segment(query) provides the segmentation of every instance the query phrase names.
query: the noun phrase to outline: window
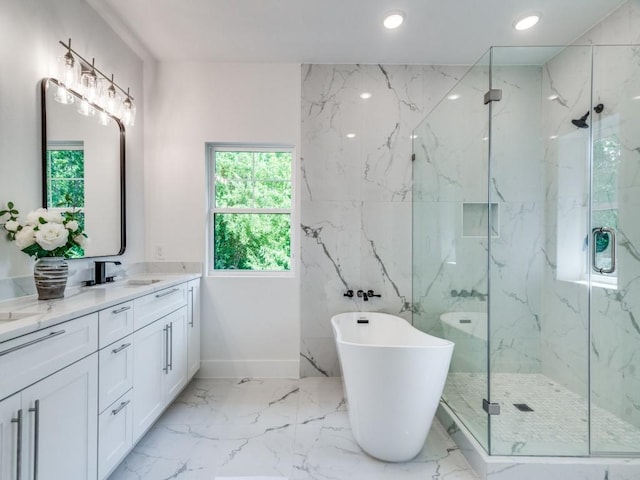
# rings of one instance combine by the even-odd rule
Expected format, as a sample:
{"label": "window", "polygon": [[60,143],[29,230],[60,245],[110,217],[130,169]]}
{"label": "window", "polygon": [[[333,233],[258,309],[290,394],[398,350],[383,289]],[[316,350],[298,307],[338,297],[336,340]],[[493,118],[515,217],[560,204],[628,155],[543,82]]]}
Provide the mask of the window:
{"label": "window", "polygon": [[[611,132],[598,139],[594,140],[593,158],[592,203],[592,228],[608,227],[617,230],[618,226],[618,201],[617,197],[618,185],[618,172],[621,154],[620,143],[616,134]],[[595,234],[596,263],[598,267],[609,269],[612,264],[612,248],[610,235],[607,233]],[[616,272],[607,275],[592,273],[592,277],[597,281],[605,283],[615,283]]]}
{"label": "window", "polygon": [[[83,209],[85,205],[84,155],[84,143],[80,141],[71,141],[55,142],[49,141],[47,145],[46,167],[47,183],[47,209],[61,212],[73,209]],[[72,258],[84,258],[84,249],[78,245],[74,246],[67,254]],[[80,212],[77,217],[80,224],[84,230],[84,212]]]}
{"label": "window", "polygon": [[210,145],[209,150],[210,233],[209,240],[210,271],[229,271],[236,270],[258,272],[287,272],[291,270],[292,258],[292,206],[293,186],[292,177],[293,151],[291,147],[260,148],[256,147]]}
{"label": "window", "polygon": [[83,142],[49,142],[47,146],[47,208],[75,207],[80,208],[84,207],[84,147]]}

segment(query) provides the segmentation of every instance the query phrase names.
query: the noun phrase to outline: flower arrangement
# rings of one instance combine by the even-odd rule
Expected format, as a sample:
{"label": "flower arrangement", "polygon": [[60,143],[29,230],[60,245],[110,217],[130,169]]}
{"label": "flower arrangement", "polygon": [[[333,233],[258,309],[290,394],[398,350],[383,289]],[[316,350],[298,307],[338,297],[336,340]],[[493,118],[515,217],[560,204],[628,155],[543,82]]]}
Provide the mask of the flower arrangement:
{"label": "flower arrangement", "polygon": [[2,225],[7,233],[8,240],[14,241],[19,249],[25,253],[35,258],[52,257],[60,257],[69,258],[83,256],[88,239],[81,224],[81,212],[75,208],[70,211],[50,211],[44,208],[40,208],[28,213],[25,219],[18,219],[19,212],[12,202],[8,202],[6,209],[0,211],[0,219],[8,215],[8,220]]}

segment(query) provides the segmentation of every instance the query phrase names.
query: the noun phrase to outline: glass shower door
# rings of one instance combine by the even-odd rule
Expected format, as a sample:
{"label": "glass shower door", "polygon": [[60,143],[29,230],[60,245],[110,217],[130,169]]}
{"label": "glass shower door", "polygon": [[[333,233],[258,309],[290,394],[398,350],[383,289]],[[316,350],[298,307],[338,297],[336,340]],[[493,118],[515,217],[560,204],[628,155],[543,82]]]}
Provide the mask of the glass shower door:
{"label": "glass shower door", "polygon": [[482,99],[488,87],[488,54],[478,62],[439,103],[413,132],[413,300],[414,304],[413,325],[422,331],[451,340],[456,344],[443,396],[444,400],[484,448],[488,450],[487,414],[482,407],[484,398],[488,398],[487,365],[487,233],[488,224],[487,215],[488,117]]}
{"label": "glass shower door", "polygon": [[591,283],[590,313],[591,317],[590,365],[591,409],[591,452],[595,454],[640,453],[640,101],[640,67],[639,46],[595,46],[593,53],[593,103],[591,112],[592,150],[590,277]]}

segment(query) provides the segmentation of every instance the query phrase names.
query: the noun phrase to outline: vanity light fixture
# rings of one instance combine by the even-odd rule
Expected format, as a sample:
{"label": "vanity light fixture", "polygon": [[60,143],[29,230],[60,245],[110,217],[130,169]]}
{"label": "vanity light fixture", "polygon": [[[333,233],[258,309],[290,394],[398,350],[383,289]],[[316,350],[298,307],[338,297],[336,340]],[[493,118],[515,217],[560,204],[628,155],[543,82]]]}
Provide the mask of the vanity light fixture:
{"label": "vanity light fixture", "polygon": [[538,23],[540,19],[540,14],[529,14],[515,21],[513,25],[515,29],[520,31],[529,29]]}
{"label": "vanity light fixture", "polygon": [[[73,93],[82,99],[78,108],[78,112],[84,115],[93,115],[97,112],[92,103],[102,111],[119,118],[125,126],[133,126],[135,122],[136,108],[129,89],[125,90],[115,82],[113,74],[109,77],[95,67],[95,57],[90,63],[71,47],[71,38],[66,45],[63,41],[58,42],[66,49],[66,53],[57,60],[60,67],[57,91],[54,99],[63,104],[73,103]],[[107,115],[98,115],[100,123],[106,126],[109,122]]]}
{"label": "vanity light fixture", "polygon": [[384,27],[388,29],[395,29],[399,27],[403,22],[405,16],[403,12],[398,11],[394,11],[387,14],[383,21]]}

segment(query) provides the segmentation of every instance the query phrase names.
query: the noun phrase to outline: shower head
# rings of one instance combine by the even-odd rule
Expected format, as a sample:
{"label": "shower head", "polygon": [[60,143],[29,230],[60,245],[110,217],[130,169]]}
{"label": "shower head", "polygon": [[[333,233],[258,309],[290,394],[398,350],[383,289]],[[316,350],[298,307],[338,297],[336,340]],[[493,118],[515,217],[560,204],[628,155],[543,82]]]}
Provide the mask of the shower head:
{"label": "shower head", "polygon": [[[590,112],[588,110],[588,112],[578,119],[576,119],[572,120],[572,124],[579,128],[587,128],[590,126],[586,123],[586,119],[588,118]],[[599,114],[603,111],[604,107],[604,106],[601,102],[594,107],[594,111]]]}
{"label": "shower head", "polygon": [[579,128],[587,128],[590,126],[586,123],[586,119],[588,118],[590,112],[588,110],[588,112],[578,119],[574,119],[572,120],[572,124]]}

